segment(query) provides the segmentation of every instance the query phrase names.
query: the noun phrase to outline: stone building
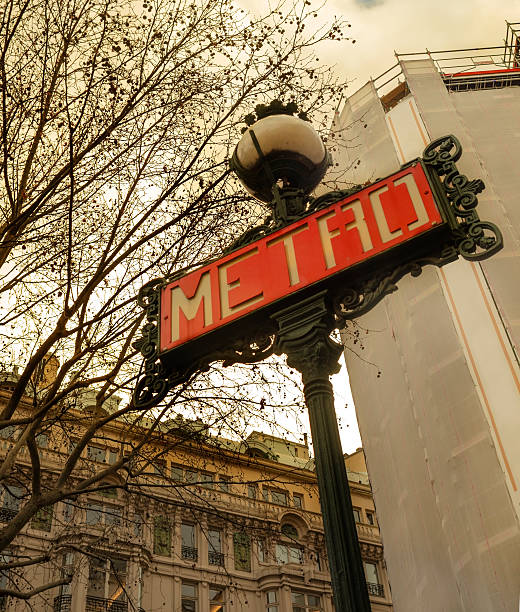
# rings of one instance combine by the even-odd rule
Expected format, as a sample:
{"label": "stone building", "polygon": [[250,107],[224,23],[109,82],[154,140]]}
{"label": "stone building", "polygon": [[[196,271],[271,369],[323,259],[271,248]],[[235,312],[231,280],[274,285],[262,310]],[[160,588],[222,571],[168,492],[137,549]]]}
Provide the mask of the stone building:
{"label": "stone building", "polygon": [[[33,557],[51,550],[51,559],[35,568],[2,577],[2,586],[9,587],[15,579],[20,588],[34,587],[70,574],[72,582],[37,595],[31,601],[33,608],[43,612],[159,612],[332,612],[333,606],[315,474],[306,439],[300,444],[255,431],[242,443],[206,434],[202,422],[178,420],[163,423],[161,435],[154,441],[153,457],[139,477],[125,481],[114,476],[104,481],[102,489],[85,493],[74,501],[60,502],[48,511],[40,512],[15,540],[3,559]],[[380,535],[362,450],[346,457],[357,524],[373,611],[392,610]],[[112,464],[129,449],[133,441],[116,422],[105,429],[103,438],[88,444],[78,468],[84,475]],[[65,460],[65,443],[57,421],[54,429],[38,436],[40,458],[49,476]],[[25,492],[20,478],[3,489],[0,501],[0,520],[5,523],[15,517]],[[15,429],[3,429],[0,449],[4,454],[16,438]],[[25,604],[4,597],[0,610],[25,610]],[[84,393],[78,406],[88,413],[95,394]],[[19,455],[20,475],[30,459],[24,450]],[[0,397],[5,401],[9,395],[9,377],[4,379]],[[75,433],[70,434],[67,448],[73,448]]]}

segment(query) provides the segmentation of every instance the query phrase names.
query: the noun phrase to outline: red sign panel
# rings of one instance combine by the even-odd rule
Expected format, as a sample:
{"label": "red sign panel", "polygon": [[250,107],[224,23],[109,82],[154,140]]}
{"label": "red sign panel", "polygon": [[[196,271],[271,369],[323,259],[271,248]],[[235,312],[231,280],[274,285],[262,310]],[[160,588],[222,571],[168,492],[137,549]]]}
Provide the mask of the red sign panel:
{"label": "red sign panel", "polygon": [[443,222],[422,166],[418,164],[407,168],[356,193],[246,246],[165,286],[161,292],[160,352],[169,351],[247,314],[367,260],[432,229]]}

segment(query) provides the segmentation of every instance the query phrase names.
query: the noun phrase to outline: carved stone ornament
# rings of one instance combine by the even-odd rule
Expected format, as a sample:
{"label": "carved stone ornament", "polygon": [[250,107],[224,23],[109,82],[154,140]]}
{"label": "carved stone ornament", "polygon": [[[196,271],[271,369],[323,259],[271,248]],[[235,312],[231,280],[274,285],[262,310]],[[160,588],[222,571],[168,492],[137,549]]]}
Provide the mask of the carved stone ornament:
{"label": "carved stone ornament", "polygon": [[382,560],[384,555],[383,552],[383,547],[379,546],[360,541],[360,548],[362,557],[367,560],[372,560],[377,561]]}

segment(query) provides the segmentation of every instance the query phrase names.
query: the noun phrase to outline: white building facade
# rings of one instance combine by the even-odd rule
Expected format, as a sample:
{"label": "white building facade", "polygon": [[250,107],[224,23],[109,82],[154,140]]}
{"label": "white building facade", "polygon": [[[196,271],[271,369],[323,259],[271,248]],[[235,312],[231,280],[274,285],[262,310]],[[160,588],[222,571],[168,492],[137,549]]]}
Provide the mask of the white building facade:
{"label": "white building facade", "polygon": [[457,168],[471,179],[481,178],[487,187],[479,197],[479,216],[498,225],[504,236],[504,250],[483,262],[457,261],[441,269],[427,266],[418,278],[404,277],[398,284],[398,290],[357,321],[368,332],[362,334],[363,351],[360,359],[358,345],[349,347],[345,354],[383,538],[394,605],[399,612],[512,612],[518,610],[520,589],[520,81],[517,33],[509,26],[510,45],[497,57],[472,50],[454,68],[432,55],[400,57],[395,70],[401,73],[391,92],[382,96],[373,80],[348,98],[334,125],[338,146],[334,157],[350,182],[361,184],[395,172],[403,164],[421,155],[428,143],[450,133],[459,139],[464,150]]}

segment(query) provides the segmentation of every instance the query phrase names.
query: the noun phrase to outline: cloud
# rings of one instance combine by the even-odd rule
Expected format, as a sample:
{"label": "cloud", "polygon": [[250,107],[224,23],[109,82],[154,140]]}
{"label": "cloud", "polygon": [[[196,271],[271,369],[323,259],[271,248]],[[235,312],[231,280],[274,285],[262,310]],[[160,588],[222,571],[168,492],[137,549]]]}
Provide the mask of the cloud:
{"label": "cloud", "polygon": [[354,0],[355,4],[359,6],[360,7],[369,9],[380,5],[383,4],[384,0]]}

